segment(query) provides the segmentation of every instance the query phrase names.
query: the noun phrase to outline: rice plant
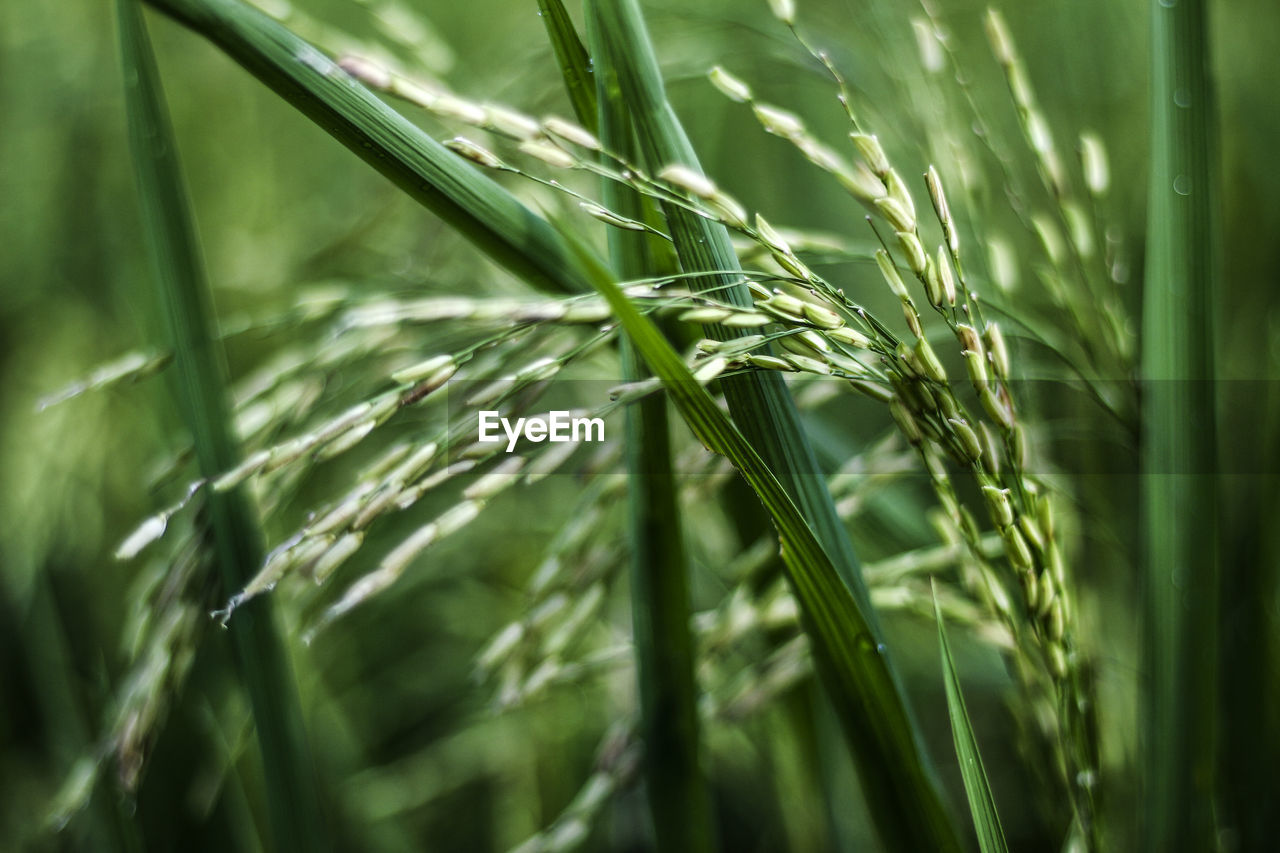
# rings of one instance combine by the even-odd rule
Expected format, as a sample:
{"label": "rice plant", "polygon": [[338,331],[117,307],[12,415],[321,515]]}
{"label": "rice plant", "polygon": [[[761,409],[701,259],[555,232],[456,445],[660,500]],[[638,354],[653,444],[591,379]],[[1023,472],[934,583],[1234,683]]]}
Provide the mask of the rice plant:
{"label": "rice plant", "polygon": [[[515,19],[389,2],[275,4],[225,0],[118,0],[115,21],[145,270],[131,296],[158,331],[40,397],[40,419],[144,391],[180,415],[127,484],[138,517],[113,526],[99,556],[130,582],[115,651],[76,747],[41,782],[38,814],[18,826],[22,843],[104,849],[181,843],[251,849],[886,849],[1259,849],[1268,832],[1263,763],[1230,735],[1236,677],[1274,682],[1274,614],[1261,607],[1242,641],[1223,632],[1233,605],[1275,587],[1263,536],[1245,569],[1230,536],[1250,525],[1232,496],[1217,318],[1224,264],[1217,120],[1205,4],[1152,2],[1151,116],[1094,128],[1059,103],[1072,89],[1043,73],[1044,33],[1014,9],[868,3],[855,28],[828,4],[766,3],[665,11],[629,0],[517,3],[527,52],[490,67],[453,43],[463,27],[506,29]],[[174,46],[202,52],[227,79],[251,78],[261,107],[353,168],[370,189],[324,240],[234,292],[202,258],[202,201],[227,158],[194,165],[189,93]],[[318,216],[332,176],[309,174],[297,217]],[[1264,463],[1248,482],[1260,501],[1277,493]],[[1127,6],[1111,14],[1122,43],[1140,21]],[[1107,65],[1117,75],[1141,68],[1141,52]],[[1251,716],[1264,755],[1274,723]],[[1263,393],[1258,435],[1275,432]],[[290,157],[254,139],[253,157]]]}

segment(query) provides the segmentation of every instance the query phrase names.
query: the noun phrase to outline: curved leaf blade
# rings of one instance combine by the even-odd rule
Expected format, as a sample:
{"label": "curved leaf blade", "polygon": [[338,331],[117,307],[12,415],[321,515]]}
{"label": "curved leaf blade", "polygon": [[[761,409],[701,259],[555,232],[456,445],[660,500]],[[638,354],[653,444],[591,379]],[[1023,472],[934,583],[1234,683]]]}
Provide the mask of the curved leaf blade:
{"label": "curved leaf blade", "polygon": [[934,605],[948,709],[956,751],[975,829],[982,853],[1007,853],[1007,844],[963,696],[958,676],[947,639],[942,614],[935,594]]}

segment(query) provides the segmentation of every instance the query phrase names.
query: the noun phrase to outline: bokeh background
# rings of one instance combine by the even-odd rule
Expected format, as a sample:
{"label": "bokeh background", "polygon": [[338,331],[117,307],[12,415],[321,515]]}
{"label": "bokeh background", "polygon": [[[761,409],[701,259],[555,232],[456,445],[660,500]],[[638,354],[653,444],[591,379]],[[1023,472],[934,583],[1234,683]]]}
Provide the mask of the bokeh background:
{"label": "bokeh background", "polygon": [[[179,445],[177,423],[160,380],[86,396],[38,413],[37,401],[103,362],[157,339],[129,156],[111,4],[66,0],[57,4],[0,3],[0,616],[0,849],[259,849],[265,819],[246,703],[233,687],[225,638],[212,632],[160,738],[137,797],[121,796],[107,775],[85,811],[54,833],[44,819],[75,762],[93,749],[128,666],[129,617],[140,605],[146,565],[116,562],[110,554],[135,523],[164,502],[148,485],[158,460]],[[573,509],[578,487],[567,476],[497,504],[474,530],[446,542],[392,591],[307,647],[297,639],[306,604],[282,606],[335,837],[348,850],[503,849],[551,821],[591,771],[602,736],[633,707],[628,671],[566,689],[508,715],[490,713],[491,689],[470,679],[476,652],[523,604],[521,591],[550,535]],[[162,16],[148,13],[220,313],[225,318],[284,310],[302,283],[366,281],[404,292],[511,289],[505,275],[214,49]],[[1211,2],[1221,127],[1224,258],[1221,364],[1226,383],[1225,464],[1237,485],[1223,534],[1228,561],[1224,656],[1238,686],[1224,730],[1233,782],[1245,791],[1264,782],[1277,735],[1267,712],[1276,690],[1276,495],[1279,354],[1280,112],[1276,102],[1280,8],[1267,0]],[[821,76],[759,2],[644,3],[679,110],[699,151],[720,183],[777,223],[855,233],[860,210],[706,83],[705,70],[721,63],[838,142],[842,119]],[[1112,159],[1111,215],[1132,264],[1130,307],[1139,305],[1146,191],[1147,6],[1133,0],[1036,0],[1004,6],[1054,131],[1068,144],[1085,127],[1104,138]],[[508,102],[531,113],[569,112],[533,0],[364,4],[342,0],[299,2],[321,44],[384,52],[474,98]],[[708,758],[724,849],[821,849],[830,839],[791,699],[711,736]],[[1133,484],[1116,477],[1082,478],[1080,578],[1089,586],[1112,766],[1123,781],[1136,730],[1136,587]],[[802,27],[833,55],[865,98],[866,114],[901,154],[926,164],[931,129],[920,108],[912,3],[818,0],[801,4]],[[996,655],[961,634],[957,644],[997,795],[1016,803],[1030,771],[1006,731],[1009,682]],[[912,690],[952,789],[958,791],[929,622],[893,620]],[[995,124],[1016,141],[1012,110],[981,34],[982,2],[938,1]],[[929,536],[905,495],[889,516],[853,533],[861,553],[871,560]],[[631,849],[644,845],[639,794],[623,795],[588,840],[591,847]],[[249,334],[229,342],[232,375],[243,375],[279,341]],[[1014,844],[1037,850],[1044,816],[1015,806],[1004,814]],[[1096,424],[1089,451],[1123,460],[1132,451]],[[1121,815],[1139,796],[1130,779],[1116,785],[1110,808]],[[711,606],[724,590],[709,578],[694,584],[700,606]],[[625,589],[615,589],[606,612],[625,629]],[[854,806],[839,815],[854,838],[866,831]],[[694,513],[692,527],[726,524]]]}

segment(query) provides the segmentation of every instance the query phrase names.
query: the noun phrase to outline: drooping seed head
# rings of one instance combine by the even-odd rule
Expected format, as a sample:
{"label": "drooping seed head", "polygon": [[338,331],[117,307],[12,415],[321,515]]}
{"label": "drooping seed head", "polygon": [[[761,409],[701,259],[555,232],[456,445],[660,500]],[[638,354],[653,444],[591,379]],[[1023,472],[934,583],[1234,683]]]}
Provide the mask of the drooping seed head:
{"label": "drooping seed head", "polygon": [[988,388],[988,379],[985,356],[980,352],[965,349],[962,353],[971,382],[978,391]]}
{"label": "drooping seed head", "polygon": [[811,373],[822,375],[830,375],[832,371],[831,366],[824,361],[798,354],[789,354],[782,357],[798,370],[802,372]]}
{"label": "drooping seed head", "polygon": [[864,334],[846,325],[826,330],[826,335],[837,342],[861,349],[869,349],[872,341]]}
{"label": "drooping seed head", "polygon": [[659,178],[693,195],[704,199],[713,196],[716,192],[716,186],[710,179],[690,167],[680,164],[671,164],[661,169],[658,173]]}
{"label": "drooping seed head", "polygon": [[999,476],[1001,468],[1001,459],[1000,444],[994,430],[984,421],[979,424],[979,434],[983,447],[983,457],[985,466],[995,476]]}
{"label": "drooping seed head", "polygon": [[945,304],[945,300],[939,275],[939,265],[930,257],[927,261],[924,281],[927,297],[930,303],[936,307],[940,307]]}
{"label": "drooping seed head", "polygon": [[[889,197],[898,203],[908,214],[912,222],[917,222],[917,216],[913,198],[900,174],[892,169],[883,177]],[[913,229],[900,229],[904,231]]]}
{"label": "drooping seed head", "polygon": [[938,278],[942,298],[947,305],[955,307],[957,299],[957,287],[950,256],[943,246],[939,244],[936,263],[938,274]]}
{"label": "drooping seed head", "polygon": [[910,298],[901,300],[901,305],[905,321],[911,334],[916,338],[920,338],[923,334],[923,330],[920,316]]}
{"label": "drooping seed head", "polygon": [[895,398],[890,404],[890,412],[906,439],[913,445],[918,445],[923,442],[924,436],[917,421],[902,403],[900,399]]}
{"label": "drooping seed head", "polygon": [[446,354],[434,356],[407,368],[398,371],[392,374],[392,379],[398,383],[410,383],[419,381],[433,375],[442,368],[455,364],[454,356]]}
{"label": "drooping seed head", "polygon": [[711,69],[708,76],[713,85],[721,92],[733,101],[740,103],[746,103],[751,101],[753,97],[752,91],[747,84],[727,71],[722,67],[717,65]]}
{"label": "drooping seed head", "polygon": [[1001,400],[994,387],[989,386],[979,391],[979,399],[986,413],[1003,428],[1011,431],[1015,425],[1012,411],[1005,401]]}
{"label": "drooping seed head", "polygon": [[520,143],[519,150],[543,162],[556,168],[573,168],[577,165],[577,161],[572,155],[561,148],[542,139],[534,138]]}
{"label": "drooping seed head", "polygon": [[562,363],[560,359],[549,357],[545,357],[528,364],[517,372],[515,377],[518,382],[537,382],[555,375],[560,369]]}
{"label": "drooping seed head", "polygon": [[644,232],[649,229],[642,223],[619,215],[596,203],[588,201],[582,201],[579,206],[586,213],[594,218],[612,226],[627,230]]}
{"label": "drooping seed head", "polygon": [[957,418],[949,418],[947,422],[953,429],[958,442],[965,455],[972,463],[981,459],[983,450],[977,434],[965,420]]}
{"label": "drooping seed head", "polygon": [[838,175],[848,173],[848,167],[834,151],[806,134],[792,139],[793,143],[810,162],[829,173]]}
{"label": "drooping seed head", "polygon": [[485,168],[496,169],[501,169],[506,167],[503,161],[495,154],[488,149],[469,139],[460,136],[449,140],[444,143],[448,149],[470,161]]}
{"label": "drooping seed head", "polygon": [[915,346],[915,354],[924,374],[929,378],[941,384],[947,381],[945,370],[926,337],[919,337]]}
{"label": "drooping seed head", "polygon": [[826,354],[830,351],[830,345],[819,335],[809,330],[805,330],[796,334],[781,336],[777,341],[782,348],[794,354],[825,358]]}
{"label": "drooping seed head", "polygon": [[894,398],[892,390],[880,382],[850,379],[849,384],[854,390],[878,402],[885,403],[891,402]]}
{"label": "drooping seed head", "polygon": [[907,209],[902,206],[899,202],[890,197],[875,198],[874,205],[886,221],[892,226],[895,231],[914,232],[916,224],[914,218]]}
{"label": "drooping seed head", "polygon": [[736,310],[720,322],[727,328],[758,328],[769,324],[774,321],[765,314],[750,311]]}
{"label": "drooping seed head", "polygon": [[835,329],[845,325],[843,320],[834,310],[809,302],[805,302],[803,311],[805,319],[815,326],[825,329]]}
{"label": "drooping seed head", "polygon": [[337,65],[350,76],[370,87],[376,89],[386,89],[391,85],[392,75],[387,69],[363,57],[352,55],[340,57]]}
{"label": "drooping seed head", "polygon": [[910,269],[918,276],[923,276],[927,269],[927,255],[917,235],[912,231],[897,231],[896,235]]}
{"label": "drooping seed head", "polygon": [[484,126],[488,129],[518,141],[525,141],[536,137],[540,131],[537,121],[531,117],[500,105],[488,104],[484,106],[485,116]]}
{"label": "drooping seed head", "polygon": [[804,314],[804,301],[785,293],[778,292],[774,294],[766,301],[760,304],[760,307],[782,317],[794,318],[802,321]]}
{"label": "drooping seed head", "polygon": [[1051,131],[1048,126],[1047,121],[1039,111],[1034,111],[1027,114],[1026,121],[1027,135],[1033,150],[1041,155],[1054,149]]}
{"label": "drooping seed head", "polygon": [[735,199],[722,191],[718,190],[705,200],[707,205],[720,221],[733,228],[747,228],[747,213],[744,207]]}
{"label": "drooping seed head", "polygon": [[785,239],[761,214],[757,213],[755,219],[755,225],[759,237],[772,252],[779,252],[785,254],[793,254],[791,247]]}
{"label": "drooping seed head", "polygon": [[1080,138],[1080,153],[1082,169],[1086,185],[1095,198],[1105,196],[1109,188],[1110,177],[1108,159],[1105,147],[1100,137],[1090,132],[1084,132]]}
{"label": "drooping seed head", "polygon": [[877,177],[883,178],[889,173],[891,166],[887,157],[876,135],[855,132],[850,134],[850,138],[867,164]]}
{"label": "drooping seed head", "polygon": [[132,532],[117,548],[114,554],[114,558],[119,561],[130,561],[147,546],[161,537],[166,530],[169,517],[167,513],[161,513],[147,519]]}
{"label": "drooping seed head", "polygon": [[910,298],[907,288],[888,253],[883,249],[877,249],[875,255],[877,264],[885,280],[894,294],[901,299]]}
{"label": "drooping seed head", "polygon": [[1007,345],[1000,327],[998,323],[993,321],[987,324],[983,336],[984,341],[997,375],[1002,379],[1007,380],[1011,374],[1011,364]]}
{"label": "drooping seed head", "polygon": [[957,338],[960,342],[963,349],[982,353],[983,349],[980,337],[975,329],[970,325],[966,323],[957,324],[955,331]]}
{"label": "drooping seed head", "polygon": [[427,108],[437,115],[443,118],[456,120],[474,126],[483,126],[486,119],[486,111],[479,105],[448,93],[439,93],[427,104]]}
{"label": "drooping seed head", "polygon": [[1038,551],[1043,551],[1045,546],[1045,541],[1043,535],[1036,522],[1030,515],[1021,515],[1018,520],[1019,527],[1031,546]]}
{"label": "drooping seed head", "polygon": [[854,164],[853,171],[841,170],[835,174],[841,186],[855,198],[866,204],[873,204],[874,200],[885,196],[887,192],[882,180],[871,171],[865,164],[859,162]]}
{"label": "drooping seed head", "polygon": [[991,485],[983,485],[982,491],[993,520],[1001,529],[1006,528],[1013,524],[1014,515],[1008,489],[1004,489]]}
{"label": "drooping seed head", "polygon": [[678,316],[678,321],[705,324],[717,324],[727,319],[733,312],[729,309],[704,307],[686,310]]}
{"label": "drooping seed head", "polygon": [[764,354],[752,354],[747,359],[748,363],[754,366],[762,369],[777,370],[785,372],[796,372],[797,368],[783,359],[777,357]]}
{"label": "drooping seed head", "polygon": [[805,128],[801,119],[793,113],[767,104],[753,103],[752,108],[757,119],[767,132],[787,139],[798,138],[805,135]]}
{"label": "drooping seed head", "polygon": [[769,5],[772,13],[777,19],[788,26],[794,26],[796,9],[795,8],[794,0],[769,0]]}
{"label": "drooping seed head", "polygon": [[1030,451],[1029,440],[1025,429],[1022,424],[1016,424],[1012,431],[1012,444],[1013,458],[1017,467],[1025,469],[1028,463]]}
{"label": "drooping seed head", "polygon": [[601,145],[598,139],[592,134],[580,126],[561,118],[554,116],[548,116],[542,120],[542,129],[548,134],[562,140],[592,151],[601,151]]}
{"label": "drooping seed head", "polygon": [[[1031,569],[1034,565],[1034,558],[1023,536],[1017,527],[1010,525],[1002,529],[1001,534],[1006,547],[1006,553],[1011,562],[1015,567],[1023,569]],[[1027,576],[1035,577],[1028,572]]]}
{"label": "drooping seed head", "polygon": [[693,378],[702,385],[711,381],[720,375],[728,366],[728,360],[722,357],[715,357],[706,361],[694,371]]}
{"label": "drooping seed head", "polygon": [[926,174],[926,182],[935,213],[942,227],[949,248],[953,253],[958,252],[959,246],[958,235],[942,185],[940,176],[935,166],[931,165]]}

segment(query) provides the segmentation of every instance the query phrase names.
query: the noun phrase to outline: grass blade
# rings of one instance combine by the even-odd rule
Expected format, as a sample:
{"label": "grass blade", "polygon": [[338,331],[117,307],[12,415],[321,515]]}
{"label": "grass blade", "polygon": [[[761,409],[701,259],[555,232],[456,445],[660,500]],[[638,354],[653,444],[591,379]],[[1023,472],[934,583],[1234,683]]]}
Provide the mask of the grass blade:
{"label": "grass blade", "polygon": [[591,61],[587,50],[583,45],[568,13],[561,0],[538,0],[538,6],[564,80],[567,92],[577,118],[583,126],[593,130],[596,126],[598,113],[596,86],[592,79]]}
{"label": "grass blade", "polygon": [[[651,395],[626,409],[626,461],[630,507],[632,607],[644,747],[643,770],[657,849],[695,852],[714,849],[711,802],[699,761],[698,687],[696,683],[688,571],[671,450],[666,399]],[[607,149],[633,159],[634,134],[611,68],[603,61],[595,66],[600,137]],[[648,234],[609,229],[610,258],[615,274],[623,281],[658,275],[660,264],[650,255]],[[607,180],[602,188],[605,205],[627,217],[645,218],[645,201],[635,192]],[[634,382],[649,374],[631,342],[623,338],[624,379]]]}
{"label": "grass blade", "polygon": [[415,199],[446,221],[504,266],[537,287],[556,292],[579,292],[589,289],[583,264],[547,223],[495,183],[453,154],[348,76],[315,47],[257,9],[236,0],[146,0],[152,5],[204,35],[278,94]]}
{"label": "grass blade", "polygon": [[[211,299],[156,67],[137,2],[121,0],[117,3],[130,135],[146,239],[174,357],[176,402],[191,436],[202,476],[211,477],[234,466],[238,460],[226,398],[225,366],[214,327]],[[242,678],[249,693],[263,764],[275,850],[327,850],[313,767],[306,742],[300,705],[287,655],[276,630],[269,600],[260,599],[238,614],[229,626]],[[226,589],[237,590],[260,568],[263,558],[262,535],[243,489],[224,493],[206,492],[208,544]]]}
{"label": "grass blade", "polygon": [[1142,350],[1144,385],[1143,405],[1142,488],[1147,607],[1146,695],[1147,850],[1211,850],[1216,843],[1211,808],[1213,794],[1218,580],[1216,519],[1213,296],[1217,281],[1213,103],[1209,72],[1207,10],[1205,0],[1152,1],[1152,156]]}
{"label": "grass blade", "polygon": [[948,708],[956,751],[980,849],[985,853],[1004,853],[1008,848],[965,703],[958,676],[946,636],[943,618],[935,594],[934,604]]}
{"label": "grass blade", "polygon": [[[845,726],[882,839],[894,849],[944,849],[957,843],[924,757],[911,714],[883,648],[879,628],[851,546],[828,493],[793,401],[779,375],[753,373],[727,378],[722,383],[734,420],[765,470],[777,473],[786,499],[822,552],[822,562],[836,569],[831,578],[857,617],[844,623],[873,649],[883,683],[854,678],[837,693],[837,709]],[[588,4],[588,15],[599,34],[592,47],[597,65],[607,60],[617,72],[620,90],[631,110],[642,152],[651,170],[676,163],[699,171],[698,159],[665,95],[665,87],[640,12],[634,0],[602,0]],[[664,212],[684,271],[737,269],[737,258],[724,227],[671,205]],[[724,275],[694,279],[697,286],[718,288],[719,297],[741,305],[750,305],[750,296],[741,282]],[[868,736],[871,727],[896,728],[906,736],[889,740]],[[711,327],[708,334],[723,339],[739,334],[733,330]],[[838,666],[859,666],[856,656],[839,660]],[[889,692],[859,694],[860,688]],[[880,714],[892,715],[892,719],[871,719]]]}

